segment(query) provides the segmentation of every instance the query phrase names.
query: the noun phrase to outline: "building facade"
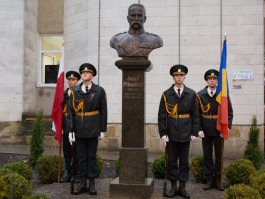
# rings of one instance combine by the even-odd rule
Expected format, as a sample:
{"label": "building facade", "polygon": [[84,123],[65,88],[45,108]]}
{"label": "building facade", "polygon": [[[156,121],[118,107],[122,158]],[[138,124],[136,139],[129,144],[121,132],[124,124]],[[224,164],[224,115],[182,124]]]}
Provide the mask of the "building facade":
{"label": "building facade", "polygon": [[[121,93],[122,73],[114,64],[118,57],[116,51],[109,46],[110,39],[114,35],[128,30],[127,14],[128,6],[134,3],[142,3],[146,9],[147,20],[145,24],[145,31],[160,35],[164,42],[164,46],[152,52],[149,58],[154,68],[146,74],[146,108],[145,112],[146,134],[146,145],[150,152],[162,152],[164,147],[158,135],[157,122],[157,115],[161,94],[174,82],[168,72],[171,66],[180,63],[188,66],[189,72],[184,83],[198,92],[207,84],[203,78],[205,71],[211,68],[219,70],[220,58],[224,33],[227,32],[227,69],[231,100],[233,104],[234,113],[233,128],[230,132],[230,138],[225,143],[225,156],[233,158],[242,156],[248,137],[248,133],[252,118],[256,115],[260,131],[260,143],[263,150],[264,143],[264,0],[205,0],[201,1],[193,0],[114,0],[14,0],[12,1],[0,1],[0,68],[3,81],[0,86],[0,136],[14,135],[19,132],[21,121],[26,117],[34,115],[41,109],[45,115],[50,117],[55,89],[54,75],[60,61],[62,42],[64,40],[65,62],[65,70],[77,70],[82,63],[89,62],[96,66],[98,74],[93,81],[106,89],[108,103],[108,131],[104,140],[100,143],[100,147],[106,149],[119,149],[121,137],[122,98]],[[198,155],[202,154],[200,141],[192,142],[191,155]]]}

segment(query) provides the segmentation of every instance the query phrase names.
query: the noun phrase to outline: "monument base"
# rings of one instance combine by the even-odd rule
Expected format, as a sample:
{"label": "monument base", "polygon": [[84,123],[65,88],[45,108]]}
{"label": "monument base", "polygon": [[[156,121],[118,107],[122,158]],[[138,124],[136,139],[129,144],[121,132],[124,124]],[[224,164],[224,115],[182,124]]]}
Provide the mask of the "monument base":
{"label": "monument base", "polygon": [[154,183],[153,178],[146,178],[145,183],[143,184],[135,184],[121,183],[119,179],[119,177],[118,177],[112,181],[110,185],[110,198],[115,199],[123,199],[127,198],[134,199],[143,199],[150,198],[154,190]]}

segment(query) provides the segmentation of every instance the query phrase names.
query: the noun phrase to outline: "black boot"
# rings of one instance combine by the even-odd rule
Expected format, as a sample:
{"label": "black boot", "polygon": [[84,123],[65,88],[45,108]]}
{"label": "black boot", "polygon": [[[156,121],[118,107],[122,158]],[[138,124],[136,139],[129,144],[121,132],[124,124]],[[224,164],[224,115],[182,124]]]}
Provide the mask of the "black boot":
{"label": "black boot", "polygon": [[60,181],[60,182],[64,183],[65,182],[70,182],[71,180],[71,172],[68,170],[64,170],[64,173]]}
{"label": "black boot", "polygon": [[221,185],[221,176],[216,176],[216,189],[220,191],[224,191],[224,187],[222,183]]}
{"label": "black boot", "polygon": [[80,182],[77,186],[73,192],[73,195],[78,195],[82,193],[86,192],[86,188],[87,184],[86,181],[86,177],[82,176],[80,179]]}
{"label": "black boot", "polygon": [[213,176],[212,175],[208,175],[207,178],[207,182],[205,186],[204,185],[203,190],[208,190],[212,188],[213,186]]}
{"label": "black boot", "polygon": [[179,193],[182,197],[186,198],[190,198],[190,194],[185,190],[185,182],[180,182],[179,189]]}
{"label": "black boot", "polygon": [[167,193],[167,197],[170,198],[174,197],[177,193],[177,181],[176,180],[172,180],[171,183],[171,188],[169,192]]}
{"label": "black boot", "polygon": [[90,195],[97,195],[97,192],[95,188],[95,178],[90,178],[89,182],[89,186],[88,191]]}

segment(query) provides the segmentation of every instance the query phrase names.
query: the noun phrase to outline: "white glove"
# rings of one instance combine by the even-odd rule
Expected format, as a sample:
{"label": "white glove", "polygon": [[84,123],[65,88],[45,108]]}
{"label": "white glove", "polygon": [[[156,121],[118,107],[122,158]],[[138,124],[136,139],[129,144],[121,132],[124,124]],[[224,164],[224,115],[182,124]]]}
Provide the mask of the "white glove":
{"label": "white glove", "polygon": [[191,135],[191,141],[195,141],[197,139],[196,136]]}
{"label": "white glove", "polygon": [[220,137],[223,138],[223,134],[221,133],[220,132]]}
{"label": "white glove", "polygon": [[99,137],[98,135],[98,140],[103,140],[105,136],[104,132],[102,132],[101,132]]}
{"label": "white glove", "polygon": [[165,146],[168,141],[169,143],[169,139],[167,135],[165,135],[160,138],[163,140],[164,144]]}
{"label": "white glove", "polygon": [[203,131],[202,130],[200,131],[199,132],[198,134],[199,138],[204,138],[205,136]]}
{"label": "white glove", "polygon": [[75,143],[75,133],[74,132],[70,132],[68,138],[71,145],[73,144],[74,141]]}

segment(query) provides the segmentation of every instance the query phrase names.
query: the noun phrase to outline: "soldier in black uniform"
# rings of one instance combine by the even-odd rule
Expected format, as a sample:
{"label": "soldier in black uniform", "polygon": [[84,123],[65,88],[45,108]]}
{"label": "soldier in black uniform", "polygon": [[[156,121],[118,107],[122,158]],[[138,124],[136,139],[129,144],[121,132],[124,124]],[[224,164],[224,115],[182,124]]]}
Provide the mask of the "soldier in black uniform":
{"label": "soldier in black uniform", "polygon": [[[205,191],[210,189],[216,185],[217,190],[223,191],[224,189],[220,182],[221,176],[221,144],[223,141],[223,137],[217,129],[217,124],[218,104],[216,100],[216,91],[218,80],[217,81],[219,72],[215,69],[211,69],[205,72],[204,78],[208,85],[197,94],[199,103],[200,121],[201,125],[199,135],[202,139],[203,153],[205,169],[205,173],[207,177],[207,184],[203,188]],[[228,125],[230,130],[232,126],[233,113],[232,106],[228,95]],[[213,147],[215,152],[215,165],[213,162]]]}
{"label": "soldier in black uniform", "polygon": [[70,124],[68,114],[69,116],[69,111],[68,106],[69,98],[71,91],[77,84],[80,79],[81,78],[79,73],[75,71],[68,71],[66,74],[66,79],[68,80],[68,84],[69,88],[66,89],[64,93],[63,112],[63,145],[64,163],[64,174],[61,179],[61,182],[70,182],[71,178],[71,165],[72,159],[71,146],[69,142],[68,137],[70,130]]}
{"label": "soldier in black uniform", "polygon": [[[163,93],[161,98],[158,116],[158,123],[160,136],[164,142],[164,143],[168,145],[168,177],[171,182],[171,190],[167,193],[168,197],[173,197],[178,194],[179,194],[185,198],[190,198],[189,194],[185,188],[185,184],[188,180],[189,176],[189,164],[188,159],[189,155],[190,141],[195,139],[197,136],[199,128],[199,118],[198,105],[195,91],[185,86],[183,83],[185,79],[185,76],[188,72],[188,68],[183,65],[173,65],[170,70],[170,74],[172,75],[175,82],[170,88]],[[179,189],[177,189],[177,181],[181,182],[179,183]]]}
{"label": "soldier in black uniform", "polygon": [[[101,87],[92,82],[93,77],[95,77],[97,73],[96,69],[93,65],[88,63],[85,63],[80,66],[79,71],[81,75],[83,82],[74,88],[70,96],[69,104],[70,112],[71,112],[70,117],[72,126],[71,129],[71,133],[69,133],[69,139],[70,143],[76,142],[77,151],[78,159],[78,175],[80,179],[80,182],[76,188],[73,193],[77,195],[87,191],[88,190],[89,194],[93,195],[97,194],[95,187],[95,178],[99,175],[98,171],[98,167],[96,158],[98,145],[98,139],[104,139],[104,133],[107,129],[107,103],[105,90]],[[89,179],[89,186],[87,190],[87,179]]]}

